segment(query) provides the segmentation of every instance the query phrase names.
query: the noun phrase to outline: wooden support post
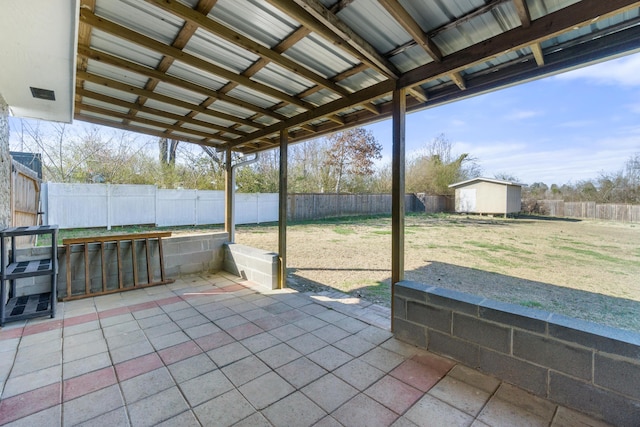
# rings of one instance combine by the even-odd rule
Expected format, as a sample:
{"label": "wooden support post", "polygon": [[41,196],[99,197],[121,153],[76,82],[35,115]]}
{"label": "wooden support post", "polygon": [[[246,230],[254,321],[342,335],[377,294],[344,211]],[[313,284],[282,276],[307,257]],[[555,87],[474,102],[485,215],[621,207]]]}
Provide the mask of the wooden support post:
{"label": "wooden support post", "polygon": [[90,294],[91,292],[90,279],[90,271],[89,250],[88,245],[84,245],[84,252],[85,274],[85,290],[86,294]]}
{"label": "wooden support post", "polygon": [[102,284],[102,290],[104,293],[107,289],[107,280],[106,261],[104,248],[105,242],[100,242],[99,245],[101,258],[101,262]]}
{"label": "wooden support post", "polygon": [[66,297],[71,297],[72,293],[71,280],[72,280],[71,267],[71,245],[69,244],[65,245],[66,265],[66,270],[67,284],[66,282],[67,290]]}
{"label": "wooden support post", "polygon": [[133,287],[137,287],[139,283],[138,276],[138,272],[137,257],[136,250],[135,237],[131,239],[132,264],[133,272]]}
{"label": "wooden support post", "polygon": [[233,243],[235,238],[234,213],[234,204],[235,180],[233,175],[234,173],[232,166],[232,151],[229,147],[226,152],[225,161],[225,230],[227,233],[229,242]]}
{"label": "wooden support post", "polygon": [[118,272],[118,285],[119,289],[123,289],[124,286],[122,269],[123,269],[122,263],[121,250],[121,243],[119,239],[118,241],[116,241],[117,262]]}
{"label": "wooden support post", "polygon": [[153,284],[153,276],[151,262],[151,258],[149,240],[148,238],[144,240],[145,242],[146,268],[147,266],[147,283],[149,284]]}
{"label": "wooden support post", "polygon": [[405,205],[405,126],[406,102],[405,89],[395,89],[393,93],[392,120],[393,143],[392,154],[392,243],[391,308],[391,329],[394,330],[394,312],[395,284],[404,279],[404,227]]}
{"label": "wooden support post", "polygon": [[279,263],[278,286],[281,290],[286,287],[286,278],[287,274],[286,259],[286,237],[287,215],[288,181],[288,138],[287,129],[280,131],[279,184],[279,216],[278,243]]}
{"label": "wooden support post", "polygon": [[165,281],[164,259],[163,251],[162,240],[163,239],[159,238],[158,237],[158,247],[160,264],[160,268],[161,282],[164,283]]}

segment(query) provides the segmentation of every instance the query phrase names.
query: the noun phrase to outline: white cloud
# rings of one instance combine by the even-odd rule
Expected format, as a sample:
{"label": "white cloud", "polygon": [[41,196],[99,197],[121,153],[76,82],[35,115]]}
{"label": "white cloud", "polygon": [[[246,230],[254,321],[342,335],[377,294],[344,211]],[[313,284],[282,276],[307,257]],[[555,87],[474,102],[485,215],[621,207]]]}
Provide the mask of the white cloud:
{"label": "white cloud", "polygon": [[640,149],[640,144],[637,139],[632,137],[622,138],[611,137],[597,141],[594,145],[579,147],[558,147],[558,149],[536,151],[524,144],[501,143],[480,147],[475,147],[472,152],[478,157],[485,176],[492,176],[496,173],[504,172],[515,176],[522,182],[530,184],[534,182],[540,182],[561,184],[596,178],[602,173],[614,173],[623,168],[625,163],[632,154]]}
{"label": "white cloud", "polygon": [[511,113],[504,117],[507,119],[510,120],[522,120],[542,115],[543,113],[538,111],[524,110],[519,110]]}
{"label": "white cloud", "polygon": [[554,77],[555,79],[566,80],[584,79],[592,83],[604,85],[618,85],[626,87],[640,86],[640,54],[633,55],[582,68],[558,75]]}

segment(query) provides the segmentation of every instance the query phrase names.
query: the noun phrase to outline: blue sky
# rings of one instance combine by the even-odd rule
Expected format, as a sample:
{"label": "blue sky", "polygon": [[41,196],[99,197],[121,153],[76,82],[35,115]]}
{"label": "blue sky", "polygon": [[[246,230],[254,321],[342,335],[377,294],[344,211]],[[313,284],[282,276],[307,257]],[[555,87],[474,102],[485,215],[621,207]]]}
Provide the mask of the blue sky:
{"label": "blue sky", "polygon": [[[623,169],[626,161],[635,153],[640,153],[640,53],[603,63],[408,115],[406,131],[406,143],[407,159],[413,155],[430,140],[442,133],[452,142],[454,154],[469,153],[480,163],[483,176],[492,177],[498,173],[507,173],[528,184],[539,182],[565,184],[598,177],[602,173],[611,173]],[[383,146],[383,163],[391,160],[391,121],[385,121],[368,126]]]}
{"label": "blue sky", "polygon": [[[561,185],[596,178],[602,173],[613,173],[623,169],[626,161],[633,155],[640,152],[640,53],[540,80],[407,115],[406,142],[407,159],[439,134],[444,134],[453,144],[453,154],[470,153],[482,168],[482,176],[492,177],[499,173],[506,173],[527,184],[538,182]],[[367,126],[384,146],[382,163],[391,163],[391,120]],[[18,122],[11,118],[13,145],[17,140]],[[83,122],[75,122],[70,131],[82,129]]]}

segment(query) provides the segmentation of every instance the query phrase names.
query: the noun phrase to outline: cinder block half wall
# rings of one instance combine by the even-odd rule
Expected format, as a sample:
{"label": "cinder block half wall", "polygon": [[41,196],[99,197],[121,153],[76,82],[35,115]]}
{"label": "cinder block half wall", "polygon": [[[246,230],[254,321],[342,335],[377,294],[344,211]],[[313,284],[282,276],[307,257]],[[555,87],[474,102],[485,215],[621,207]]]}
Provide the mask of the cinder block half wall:
{"label": "cinder block half wall", "polygon": [[226,243],[224,250],[224,270],[228,272],[252,281],[269,290],[278,289],[278,254],[251,247],[234,243]]}
{"label": "cinder block half wall", "polygon": [[638,426],[640,422],[640,334],[516,305],[499,302],[475,296],[409,281],[404,281],[395,285],[394,304],[394,333],[397,338],[453,359],[565,406],[573,408],[617,426]]}

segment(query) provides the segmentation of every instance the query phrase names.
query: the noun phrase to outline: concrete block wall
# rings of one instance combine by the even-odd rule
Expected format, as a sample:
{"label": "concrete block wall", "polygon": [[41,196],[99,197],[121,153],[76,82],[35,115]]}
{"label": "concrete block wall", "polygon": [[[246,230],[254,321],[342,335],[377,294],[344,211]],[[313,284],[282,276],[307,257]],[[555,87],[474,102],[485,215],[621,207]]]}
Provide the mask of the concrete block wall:
{"label": "concrete block wall", "polygon": [[547,312],[408,281],[403,281],[395,285],[394,308],[394,333],[397,338],[453,359],[527,390],[537,395],[619,426],[640,426],[640,334],[608,327]]}
{"label": "concrete block wall", "polygon": [[252,281],[270,290],[278,288],[278,254],[243,245],[232,243],[225,244],[224,270]]}
{"label": "concrete block wall", "polygon": [[[223,268],[224,251],[223,246],[228,240],[227,232],[181,236],[176,236],[162,239],[166,278],[176,278],[186,274],[217,271]],[[82,246],[73,246],[71,264],[73,269],[71,277],[73,294],[82,293],[85,286],[84,254]],[[102,290],[102,281],[101,258],[98,244],[89,244],[90,286],[93,291]],[[116,247],[115,243],[107,243],[104,248],[107,276],[107,289],[118,289],[118,276]],[[26,295],[44,292],[49,288],[49,276],[39,276],[31,278],[19,279],[17,283],[17,295]],[[121,242],[121,251],[123,282],[129,286],[133,283],[133,269],[130,242]],[[66,266],[66,248],[61,245],[58,249],[59,268],[57,284],[58,296],[62,298],[66,296],[67,279]],[[18,260],[24,260],[49,258],[49,246],[18,249]],[[144,243],[136,242],[136,248],[139,283],[147,283],[146,253]],[[150,241],[152,274],[155,282],[160,281],[157,241]]]}
{"label": "concrete block wall", "polygon": [[163,246],[165,262],[165,270],[168,277],[178,277],[182,275],[204,272],[211,272],[223,270],[224,252],[224,245],[229,241],[227,232],[218,232],[216,233],[187,235],[185,236],[176,236],[169,238],[163,240]]}

